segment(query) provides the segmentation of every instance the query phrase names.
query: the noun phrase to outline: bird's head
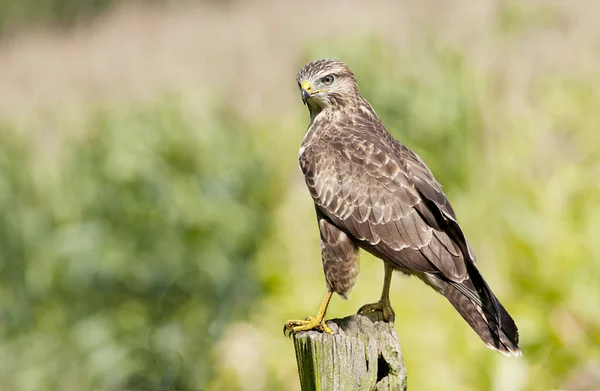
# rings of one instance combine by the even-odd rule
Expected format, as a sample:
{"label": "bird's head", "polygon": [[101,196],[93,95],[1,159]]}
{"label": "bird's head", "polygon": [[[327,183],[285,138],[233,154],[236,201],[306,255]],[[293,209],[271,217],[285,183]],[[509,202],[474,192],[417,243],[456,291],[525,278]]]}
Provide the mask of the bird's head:
{"label": "bird's head", "polygon": [[347,65],[340,61],[329,59],[324,59],[311,62],[305,65],[297,75],[297,80],[303,102],[307,105],[312,115],[327,109],[334,108],[332,109],[341,108],[353,101],[359,96],[357,81],[354,75]]}

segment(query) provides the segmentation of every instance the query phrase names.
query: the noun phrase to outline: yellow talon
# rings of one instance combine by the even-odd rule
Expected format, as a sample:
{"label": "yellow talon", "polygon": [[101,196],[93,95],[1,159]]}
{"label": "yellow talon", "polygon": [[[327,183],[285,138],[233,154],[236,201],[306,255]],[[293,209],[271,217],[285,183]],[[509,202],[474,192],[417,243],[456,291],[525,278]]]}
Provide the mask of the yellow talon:
{"label": "yellow talon", "polygon": [[377,311],[382,311],[383,315],[384,322],[394,322],[395,318],[395,313],[391,306],[390,300],[384,300],[376,303],[368,304],[365,305],[360,308],[357,313],[361,315],[366,315],[369,313]]}
{"label": "yellow talon", "polygon": [[391,306],[391,303],[389,297],[389,291],[391,283],[391,279],[393,270],[386,262],[385,266],[385,270],[384,285],[382,292],[381,299],[377,303],[369,304],[363,306],[358,310],[358,314],[365,315],[372,312],[378,311],[382,311],[384,321],[393,323],[395,319],[395,314]]}
{"label": "yellow talon", "polygon": [[317,330],[331,334],[333,334],[333,330],[327,326],[324,320],[322,319],[319,320],[318,318],[309,317],[305,320],[291,320],[286,322],[284,328],[284,332],[291,334],[295,334],[301,331]]}
{"label": "yellow talon", "polygon": [[331,334],[333,334],[333,330],[327,326],[324,319],[329,302],[332,296],[332,292],[328,292],[325,297],[318,312],[317,316],[313,317],[307,317],[306,320],[290,320],[285,323],[284,328],[284,335],[291,335],[301,331],[317,330]]}

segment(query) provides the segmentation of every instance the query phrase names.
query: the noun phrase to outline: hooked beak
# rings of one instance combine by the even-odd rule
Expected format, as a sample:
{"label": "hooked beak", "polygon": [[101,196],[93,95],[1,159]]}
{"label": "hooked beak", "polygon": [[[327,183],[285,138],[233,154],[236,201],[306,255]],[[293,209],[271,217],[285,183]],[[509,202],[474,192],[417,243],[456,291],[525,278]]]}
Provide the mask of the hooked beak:
{"label": "hooked beak", "polygon": [[302,100],[305,105],[307,104],[307,100],[311,97],[312,88],[309,82],[307,81],[303,81],[301,85],[301,94]]}
{"label": "hooked beak", "polygon": [[307,104],[307,101],[311,94],[308,91],[304,89],[302,89],[301,94],[302,100],[305,105]]}
{"label": "hooked beak", "polygon": [[308,104],[308,99],[310,99],[314,94],[321,93],[325,93],[329,91],[327,89],[323,89],[313,90],[311,84],[307,81],[303,81],[301,84],[301,94],[304,105]]}

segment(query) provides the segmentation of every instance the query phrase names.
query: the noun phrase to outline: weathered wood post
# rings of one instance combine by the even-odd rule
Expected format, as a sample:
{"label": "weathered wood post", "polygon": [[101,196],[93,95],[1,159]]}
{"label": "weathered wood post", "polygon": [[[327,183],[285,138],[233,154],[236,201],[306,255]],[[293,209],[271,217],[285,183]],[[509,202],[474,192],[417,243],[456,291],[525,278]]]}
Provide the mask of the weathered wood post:
{"label": "weathered wood post", "polygon": [[381,321],[382,315],[379,311],[366,316],[358,315],[327,321],[327,325],[334,331],[333,335],[316,331],[300,332],[293,337],[302,391],[331,391],[376,390],[403,391],[407,389],[406,371],[397,335],[393,324]]}

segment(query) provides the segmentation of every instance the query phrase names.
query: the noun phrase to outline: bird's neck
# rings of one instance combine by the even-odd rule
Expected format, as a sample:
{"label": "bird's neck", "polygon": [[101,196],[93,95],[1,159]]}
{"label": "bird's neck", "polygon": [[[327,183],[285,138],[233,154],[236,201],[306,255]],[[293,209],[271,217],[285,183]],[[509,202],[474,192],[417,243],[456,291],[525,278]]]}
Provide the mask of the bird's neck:
{"label": "bird's neck", "polygon": [[313,142],[321,137],[324,131],[326,131],[327,127],[322,125],[328,123],[328,117],[329,117],[327,109],[319,110],[312,110],[309,106],[310,118],[310,122],[302,143],[302,147],[301,151],[307,146]]}
{"label": "bird's neck", "polygon": [[[388,135],[383,124],[372,107],[360,94],[352,104],[332,105],[324,107],[309,107],[310,117],[310,123],[303,141],[303,146],[307,146],[319,140],[326,134],[333,136],[330,132],[346,132],[359,127],[364,132],[368,131],[373,132],[381,132],[383,137],[387,137]],[[371,126],[364,126],[370,122]]]}
{"label": "bird's neck", "polygon": [[310,119],[309,128],[313,124],[315,120],[323,111],[321,108],[317,107],[313,107],[309,106],[308,109],[309,109]]}
{"label": "bird's neck", "polygon": [[379,121],[379,118],[373,108],[366,99],[359,95],[358,95],[355,100],[349,101],[342,101],[337,104],[331,104],[324,107],[309,107],[310,119],[310,127],[316,122],[321,122],[331,124],[337,124],[341,122],[347,123],[352,122],[358,119],[362,121],[366,119],[371,119],[375,121]]}

